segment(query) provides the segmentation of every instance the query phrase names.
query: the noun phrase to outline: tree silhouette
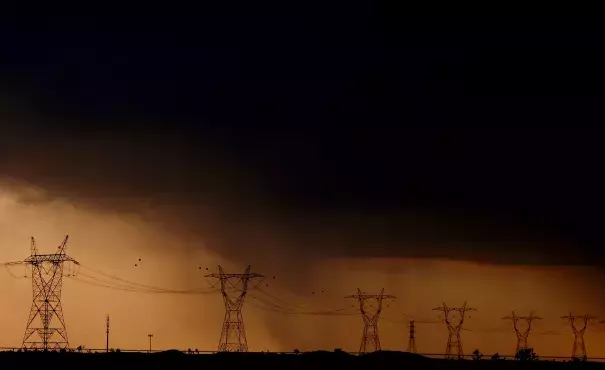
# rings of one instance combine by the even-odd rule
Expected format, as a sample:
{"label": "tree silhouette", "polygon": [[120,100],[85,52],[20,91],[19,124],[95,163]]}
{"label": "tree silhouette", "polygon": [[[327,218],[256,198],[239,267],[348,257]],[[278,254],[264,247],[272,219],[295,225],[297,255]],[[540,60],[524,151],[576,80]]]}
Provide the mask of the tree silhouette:
{"label": "tree silhouette", "polygon": [[521,361],[535,361],[539,359],[537,355],[534,351],[533,348],[523,348],[525,349],[520,349],[515,355],[515,359]]}
{"label": "tree silhouette", "polygon": [[476,361],[481,360],[483,358],[483,354],[477,349],[475,349],[472,354],[472,359]]}

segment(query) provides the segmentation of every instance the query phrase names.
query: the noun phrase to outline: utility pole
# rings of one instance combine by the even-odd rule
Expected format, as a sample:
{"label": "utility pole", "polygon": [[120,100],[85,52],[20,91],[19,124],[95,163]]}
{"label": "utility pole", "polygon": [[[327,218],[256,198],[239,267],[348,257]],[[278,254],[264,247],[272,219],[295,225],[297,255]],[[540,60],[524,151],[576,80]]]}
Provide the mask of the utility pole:
{"label": "utility pole", "polygon": [[407,351],[410,353],[416,353],[415,332],[415,322],[414,320],[410,320],[409,325],[409,338],[408,347]]}
{"label": "utility pole", "polygon": [[149,340],[149,353],[152,353],[152,339],[154,335],[152,334],[148,334]]}
{"label": "utility pole", "polygon": [[[364,322],[364,326],[361,344],[359,350],[359,354],[367,353],[369,348],[372,351],[381,351],[381,346],[378,333],[378,322],[382,309],[383,300],[388,299],[395,299],[395,296],[384,294],[384,287],[379,294],[370,294],[362,293],[358,287],[358,293],[354,295],[349,295],[344,298],[350,298],[357,299],[359,303],[359,309]],[[375,301],[376,305],[374,310],[372,304],[368,305],[369,300]]]}
{"label": "utility pole", "polygon": [[110,324],[110,317],[111,316],[107,315],[106,320],[106,353],[110,352],[109,351],[109,342]]}
{"label": "utility pole", "polygon": [[[454,358],[459,359],[463,359],[464,356],[460,332],[466,316],[466,313],[472,311],[478,311],[474,308],[467,307],[466,301],[461,308],[448,307],[444,302],[441,307],[433,308],[433,310],[442,312],[444,316],[444,322],[446,323],[448,330],[448,339],[446,349],[445,358],[450,359]],[[458,312],[460,316],[459,320],[457,324],[453,323],[450,315],[454,312]]]}
{"label": "utility pole", "polygon": [[[23,261],[4,263],[5,266],[23,265],[27,268],[31,268],[33,300],[21,348],[39,349],[43,350],[68,348],[69,344],[61,300],[64,273],[71,275],[76,273],[69,267],[80,264],[66,254],[66,247],[69,236],[66,236],[54,254],[39,254],[34,237],[31,238],[31,255]],[[69,264],[66,272],[64,268],[65,263]],[[39,323],[35,324],[36,319],[39,319]]]}
{"label": "utility pole", "polygon": [[[543,319],[540,317],[536,316],[532,313],[528,316],[517,316],[513,310],[512,312],[512,316],[507,316],[502,319],[507,320],[511,320],[513,323],[513,327],[517,337],[516,352],[517,353],[521,350],[528,349],[528,338],[531,331],[533,321]],[[524,331],[521,330],[518,325],[519,321],[526,321],[527,325]]]}
{"label": "utility pole", "polygon": [[[220,265],[218,265],[219,273],[214,273],[206,275],[207,278],[216,278],[220,280],[221,286],[221,290],[226,310],[218,348],[218,352],[248,352],[248,348],[242,312],[245,297],[247,293],[249,281],[256,278],[262,278],[265,276],[255,273],[250,273],[251,266],[248,266],[243,274],[226,274]],[[229,286],[239,293],[233,298],[229,296]]]}
{"label": "utility pole", "polygon": [[[584,335],[588,324],[597,317],[591,316],[586,314],[582,316],[574,316],[570,311],[569,315],[560,317],[565,320],[568,320],[570,324],[573,331],[574,337],[574,341],[572,350],[572,354],[571,359],[577,359],[586,360],[587,356],[584,338]],[[578,320],[582,323],[578,326],[575,324]]]}

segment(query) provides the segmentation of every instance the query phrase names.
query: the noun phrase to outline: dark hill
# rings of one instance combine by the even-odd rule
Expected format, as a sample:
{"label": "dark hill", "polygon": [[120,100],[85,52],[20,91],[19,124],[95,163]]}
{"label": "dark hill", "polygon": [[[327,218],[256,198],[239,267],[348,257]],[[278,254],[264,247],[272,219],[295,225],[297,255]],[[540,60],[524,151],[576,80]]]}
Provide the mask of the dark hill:
{"label": "dark hill", "polygon": [[408,353],[384,351],[360,356],[355,356],[339,351],[332,352],[322,351],[296,354],[258,353],[228,353],[191,355],[172,350],[164,352],[151,354],[139,353],[82,353],[0,352],[0,363],[3,369],[43,368],[80,369],[90,370],[99,369],[227,369],[242,367],[266,370],[271,369],[289,370],[302,369],[389,369],[393,368],[414,369],[559,369],[593,368],[605,369],[605,365],[598,363],[582,363],[539,361],[529,363],[509,360],[503,361],[494,361],[488,360],[476,361],[466,360],[462,361],[434,359]]}

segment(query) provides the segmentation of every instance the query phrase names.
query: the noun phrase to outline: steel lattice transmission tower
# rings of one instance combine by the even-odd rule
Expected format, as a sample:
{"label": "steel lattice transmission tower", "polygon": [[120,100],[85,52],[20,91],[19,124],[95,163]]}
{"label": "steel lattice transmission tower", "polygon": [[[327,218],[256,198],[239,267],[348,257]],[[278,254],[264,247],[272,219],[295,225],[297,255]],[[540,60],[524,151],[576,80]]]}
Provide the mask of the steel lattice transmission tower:
{"label": "steel lattice transmission tower", "polygon": [[[572,352],[572,359],[586,359],[587,357],[584,336],[588,324],[597,317],[587,315],[579,316],[574,316],[570,311],[570,314],[561,318],[565,320],[568,320],[570,324],[573,331],[574,336],[574,340]],[[579,325],[575,324],[579,321],[582,323]]]}
{"label": "steel lattice transmission tower", "polygon": [[109,343],[110,325],[110,317],[108,314],[106,317],[106,351],[108,354],[109,350]]}
{"label": "steel lattice transmission tower", "polygon": [[[245,331],[242,310],[245,297],[247,293],[249,281],[256,278],[262,278],[265,276],[255,273],[250,273],[251,266],[248,266],[243,274],[226,274],[219,264],[219,274],[213,273],[205,276],[219,279],[221,284],[221,289],[226,311],[218,348],[218,352],[247,352],[248,348]],[[231,297],[228,295],[230,290],[238,292],[237,296]]]}
{"label": "steel lattice transmission tower", "polygon": [[[363,334],[359,351],[360,354],[367,353],[369,348],[372,351],[381,351],[381,346],[378,331],[378,323],[382,308],[383,301],[386,299],[394,299],[395,296],[384,294],[384,288],[382,289],[380,294],[370,294],[362,293],[358,287],[358,293],[353,295],[346,296],[345,298],[353,298],[358,300],[359,304],[359,309],[364,322]],[[367,305],[370,300],[376,301],[376,305],[375,310],[372,305]]]}
{"label": "steel lattice transmission tower", "polygon": [[[528,338],[531,331],[533,321],[543,319],[540,317],[536,316],[532,313],[528,316],[517,316],[514,311],[513,311],[511,316],[507,316],[502,319],[507,320],[511,320],[513,323],[513,327],[515,331],[517,339],[516,349],[516,353],[522,350],[528,349]],[[520,329],[519,325],[519,321],[525,321],[527,324],[525,330]]]}
{"label": "steel lattice transmission tower", "polygon": [[[77,261],[66,254],[66,247],[69,236],[66,236],[54,254],[39,254],[34,237],[31,238],[31,255],[23,261],[6,263],[5,266],[18,265],[26,265],[31,271],[33,294],[33,300],[22,344],[22,348],[39,349],[45,350],[67,348],[69,344],[61,300],[61,294],[63,285],[64,263],[79,265]],[[71,268],[66,270],[70,275]]]}
{"label": "steel lattice transmission tower", "polygon": [[[444,316],[444,322],[446,323],[448,330],[448,339],[446,347],[445,358],[450,359],[454,358],[459,359],[463,359],[464,354],[463,351],[460,331],[464,322],[467,312],[474,311],[478,311],[474,308],[468,307],[466,301],[461,308],[448,307],[444,302],[441,307],[433,308],[433,310],[442,312]],[[460,316],[458,323],[453,323],[451,314],[454,312],[458,312]]]}
{"label": "steel lattice transmission tower", "polygon": [[409,338],[407,351],[410,353],[416,353],[415,332],[415,322],[414,320],[410,320],[409,325]]}

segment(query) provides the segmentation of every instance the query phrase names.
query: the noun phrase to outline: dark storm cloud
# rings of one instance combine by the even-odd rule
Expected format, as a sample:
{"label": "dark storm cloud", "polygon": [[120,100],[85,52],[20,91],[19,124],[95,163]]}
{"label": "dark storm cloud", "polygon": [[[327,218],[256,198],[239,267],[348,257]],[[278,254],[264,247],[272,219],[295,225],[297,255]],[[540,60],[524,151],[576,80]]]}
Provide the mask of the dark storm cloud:
{"label": "dark storm cloud", "polygon": [[[272,160],[238,154],[235,148],[217,144],[225,139],[191,139],[181,131],[155,126],[145,132],[72,134],[68,132],[57,132],[37,138],[17,130],[2,139],[3,155],[1,165],[3,177],[26,181],[45,190],[48,200],[57,197],[106,210],[139,212],[150,219],[162,221],[171,231],[203,236],[206,246],[237,260],[254,259],[281,254],[284,259],[305,256],[312,258],[348,256],[355,257],[426,257],[476,260],[497,263],[571,263],[588,262],[579,254],[556,253],[567,243],[576,244],[577,240],[556,229],[546,216],[540,205],[547,205],[543,189],[534,189],[534,204],[518,204],[506,193],[505,174],[489,181],[490,171],[485,169],[480,177],[470,177],[473,168],[460,168],[449,176],[446,172],[450,165],[437,160],[431,169],[438,170],[441,176],[420,182],[422,171],[414,169],[417,155],[408,149],[411,158],[384,163],[373,167],[356,160],[371,157],[338,147],[341,153],[321,156],[321,160],[296,162],[298,155],[319,149],[304,150],[304,146],[318,143],[304,138],[302,147],[290,152],[283,145]],[[40,202],[46,200],[38,193],[24,194],[23,202]],[[529,183],[516,190],[514,182],[509,189],[518,195],[536,181],[526,178]],[[463,176],[484,182],[474,188]],[[480,187],[485,187],[497,194],[476,193]],[[339,161],[344,154],[350,156],[354,164]],[[455,197],[445,195],[445,191],[455,192]],[[403,179],[395,174],[404,171]]]}
{"label": "dark storm cloud", "polygon": [[[278,254],[285,258],[339,256],[380,256],[453,258],[505,263],[593,263],[586,251],[603,239],[598,227],[598,209],[605,203],[598,190],[601,182],[592,169],[602,156],[599,129],[581,130],[577,123],[599,121],[601,99],[548,96],[581,90],[587,92],[603,77],[596,71],[585,85],[560,72],[557,85],[552,79],[554,72],[572,68],[579,55],[587,55],[592,67],[604,56],[593,50],[551,48],[545,55],[525,48],[532,43],[519,35],[456,33],[457,37],[433,32],[397,34],[384,24],[377,28],[368,23],[325,27],[292,18],[263,22],[242,18],[227,22],[222,18],[203,23],[222,38],[212,40],[184,21],[169,32],[140,25],[133,27],[112,23],[112,30],[94,30],[84,21],[75,35],[64,23],[41,35],[15,36],[5,70],[22,83],[7,86],[0,147],[2,177],[30,182],[56,197],[117,211],[136,211],[160,220],[172,231],[203,235],[207,246],[239,260]],[[529,91],[540,98],[516,97]],[[41,201],[39,193],[24,200]],[[219,27],[231,29],[222,35]],[[577,249],[566,253],[563,246]]]}

